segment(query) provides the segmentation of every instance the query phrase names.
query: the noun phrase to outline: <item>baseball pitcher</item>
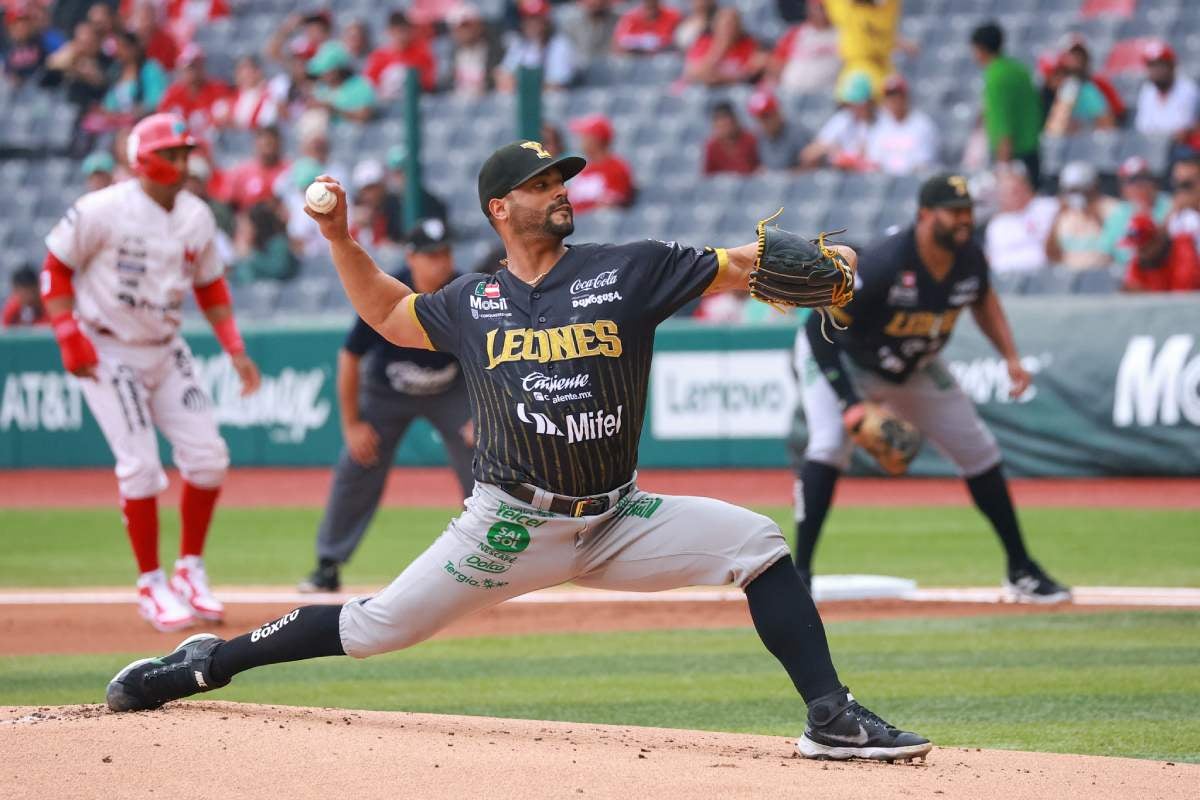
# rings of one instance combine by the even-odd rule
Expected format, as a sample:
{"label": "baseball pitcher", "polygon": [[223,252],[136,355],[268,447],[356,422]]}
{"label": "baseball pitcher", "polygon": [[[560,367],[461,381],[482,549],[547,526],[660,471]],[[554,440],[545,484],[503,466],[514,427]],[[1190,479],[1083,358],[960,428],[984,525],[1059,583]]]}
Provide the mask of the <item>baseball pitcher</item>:
{"label": "baseball pitcher", "polygon": [[207,634],[190,638],[167,657],[127,666],[110,681],[106,701],[113,710],[138,710],[227,684],[237,672],[275,662],[342,654],[360,658],[412,646],[464,615],[521,594],[569,581],[585,586],[628,591],[657,591],[694,584],[735,584],[744,589],[756,629],[768,650],[779,659],[807,706],[807,727],[795,746],[804,757],[896,759],[923,756],[932,747],[926,738],[899,730],[858,704],[836,675],[818,611],[792,566],[784,536],[769,518],[712,498],[654,495],[638,488],[635,470],[656,326],[683,305],[710,291],[743,290],[772,303],[824,307],[849,301],[855,255],[760,223],[758,241],[733,249],[699,249],[663,242],[563,245],[575,226],[565,183],[584,167],[582,157],[553,157],[539,142],[523,141],[500,147],[482,166],[478,180],[480,207],[506,247],[506,267],[494,275],[461,276],[439,291],[421,295],[382,272],[347,234],[344,191],[333,179],[322,179],[340,200],[334,210],[317,218],[348,296],[362,318],[394,344],[453,353],[462,366],[479,435],[474,464],[475,487],[463,513],[383,591],[342,605],[306,606],[245,636],[226,641]]}
{"label": "baseball pitcher", "polygon": [[[78,200],[46,237],[47,254],[41,277],[41,291],[67,371],[78,377],[87,403],[114,455],[123,518],[140,572],[137,582],[139,613],[160,631],[172,631],[191,626],[196,618],[220,622],[224,607],[211,593],[202,559],[205,539],[229,458],[204,389],[198,383],[190,349],[179,333],[183,296],[192,292],[239,375],[245,395],[256,390],[261,377],[247,353],[233,317],[230,295],[214,242],[216,224],[207,204],[183,189],[188,155],[197,143],[179,116],[157,113],[138,122],[128,137],[128,160],[137,177],[88,194]],[[166,437],[184,481],[181,504],[182,536],[180,554],[169,582],[159,565],[157,496],[169,485],[157,452],[156,427]]]}
{"label": "baseball pitcher", "polygon": [[862,253],[852,302],[831,312],[838,325],[824,327],[814,314],[797,334],[795,356],[809,438],[796,486],[796,567],[805,583],[811,582],[811,559],[840,474],[847,468],[855,443],[867,450],[889,474],[902,474],[919,450],[921,433],[952,461],[964,478],[973,500],[992,525],[1007,555],[1006,589],[1015,600],[1050,604],[1070,600],[1070,591],[1052,579],[1027,553],[1001,466],[1001,454],[996,441],[939,356],[962,311],[967,309],[1007,363],[1013,397],[1019,396],[1031,382],[1021,363],[997,294],[990,286],[987,260],[973,239],[973,204],[964,177],[944,174],[932,177],[920,189],[917,223]]}

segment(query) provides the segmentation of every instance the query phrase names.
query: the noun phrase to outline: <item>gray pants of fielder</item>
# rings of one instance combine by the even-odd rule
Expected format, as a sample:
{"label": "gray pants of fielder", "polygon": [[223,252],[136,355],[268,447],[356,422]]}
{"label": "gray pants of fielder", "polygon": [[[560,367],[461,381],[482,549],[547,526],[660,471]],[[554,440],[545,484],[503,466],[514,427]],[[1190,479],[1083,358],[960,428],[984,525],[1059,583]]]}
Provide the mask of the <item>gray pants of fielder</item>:
{"label": "gray pants of fielder", "polygon": [[364,535],[378,507],[394,458],[395,451],[411,423],[422,416],[429,421],[442,437],[450,464],[459,482],[464,499],[470,495],[474,482],[472,474],[472,450],[463,440],[461,430],[470,418],[468,395],[461,376],[445,393],[423,396],[401,395],[389,389],[365,384],[360,397],[360,417],[374,428],[379,436],[378,457],[374,465],[364,466],[355,461],[344,446],[340,454],[324,516],[320,524],[317,540],[317,557],[343,563],[347,562]]}

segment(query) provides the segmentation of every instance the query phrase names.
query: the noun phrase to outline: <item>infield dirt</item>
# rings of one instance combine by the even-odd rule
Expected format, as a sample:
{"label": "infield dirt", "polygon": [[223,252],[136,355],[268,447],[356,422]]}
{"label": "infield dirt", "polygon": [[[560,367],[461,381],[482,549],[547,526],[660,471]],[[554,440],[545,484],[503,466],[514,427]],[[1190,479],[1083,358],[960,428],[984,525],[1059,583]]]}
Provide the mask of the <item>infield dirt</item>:
{"label": "infield dirt", "polygon": [[837,763],[808,761],[792,756],[792,742],[785,738],[653,728],[186,701],[155,712],[113,714],[99,706],[0,709],[0,750],[5,753],[6,798],[182,797],[197,798],[450,798],[711,798],[968,798],[972,800],[1021,800],[1025,798],[1193,798],[1200,781],[1200,766],[1087,756],[937,748],[924,764]]}

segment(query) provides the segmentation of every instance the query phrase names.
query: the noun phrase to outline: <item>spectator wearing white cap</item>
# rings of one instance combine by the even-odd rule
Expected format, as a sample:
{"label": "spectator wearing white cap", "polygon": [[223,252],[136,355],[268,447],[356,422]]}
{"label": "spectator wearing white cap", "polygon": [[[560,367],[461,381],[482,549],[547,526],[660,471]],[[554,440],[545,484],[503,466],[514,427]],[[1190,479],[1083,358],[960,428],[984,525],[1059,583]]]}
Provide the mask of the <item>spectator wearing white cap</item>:
{"label": "spectator wearing white cap", "polygon": [[1136,129],[1143,134],[1170,136],[1180,143],[1186,142],[1197,134],[1200,121],[1200,90],[1191,78],[1177,73],[1175,52],[1166,42],[1153,40],[1144,47],[1142,55],[1147,71],[1147,79],[1139,90],[1135,123]]}
{"label": "spectator wearing white cap", "polygon": [[1046,244],[1059,209],[1059,201],[1055,198],[1035,195],[1022,162],[1010,162],[997,168],[997,195],[999,210],[988,223],[985,235],[985,251],[992,270],[998,273],[1029,273],[1047,267]]}
{"label": "spectator wearing white cap", "polygon": [[814,141],[805,147],[801,157],[801,165],[806,168],[813,168],[825,165],[848,170],[863,171],[872,168],[866,156],[871,130],[876,118],[876,112],[870,76],[864,72],[854,72],[847,76],[838,88],[836,97],[843,106],[828,119],[817,133]]}
{"label": "spectator wearing white cap", "polygon": [[381,162],[375,159],[364,159],[355,166],[352,176],[352,205],[349,218],[351,235],[365,247],[376,248],[400,244],[403,237],[402,214],[400,219],[390,219],[385,202],[387,193],[385,168]]}
{"label": "spectator wearing white cap", "polygon": [[769,90],[759,89],[749,97],[746,108],[758,124],[757,140],[760,168],[767,170],[788,170],[800,167],[800,155],[810,139],[809,134],[798,125],[788,120],[782,115],[778,98]]}
{"label": "spectator wearing white cap", "polygon": [[913,174],[933,167],[938,163],[939,135],[937,127],[929,116],[920,110],[911,108],[907,81],[897,73],[884,80],[882,106],[870,131],[867,152],[867,160],[886,173],[896,175]]}
{"label": "spectator wearing white cap", "polygon": [[603,114],[591,114],[571,121],[569,128],[578,138],[580,149],[587,162],[586,167],[571,181],[569,196],[576,214],[582,214],[596,208],[626,206],[634,202],[635,188],[631,171],[627,163],[611,150],[614,133],[610,121]]}
{"label": "spectator wearing white cap", "polygon": [[1062,206],[1053,224],[1046,246],[1046,255],[1051,264],[1060,264],[1068,269],[1079,270],[1112,267],[1114,259],[1110,246],[1106,243],[1104,232],[1107,221],[1117,210],[1118,200],[1100,193],[1095,167],[1086,162],[1075,161],[1067,163],[1060,174],[1059,191]]}

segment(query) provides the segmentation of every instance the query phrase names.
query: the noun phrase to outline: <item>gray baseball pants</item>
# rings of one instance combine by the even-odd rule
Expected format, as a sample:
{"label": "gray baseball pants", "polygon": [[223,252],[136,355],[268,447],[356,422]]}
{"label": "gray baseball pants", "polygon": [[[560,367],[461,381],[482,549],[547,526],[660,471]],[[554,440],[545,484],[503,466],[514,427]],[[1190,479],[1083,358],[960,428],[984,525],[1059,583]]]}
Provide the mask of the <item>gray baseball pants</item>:
{"label": "gray baseball pants", "polygon": [[627,591],[651,592],[692,585],[746,585],[790,551],[776,523],[764,516],[712,498],[654,495],[635,489],[602,515],[575,518],[545,511],[546,503],[523,504],[494,485],[477,483],[463,513],[452,521],[439,538],[388,586],[369,598],[351,600],[342,607],[339,623],[342,646],[347,654],[359,658],[409,647],[427,638],[460,617],[522,594],[570,581],[582,586]]}

